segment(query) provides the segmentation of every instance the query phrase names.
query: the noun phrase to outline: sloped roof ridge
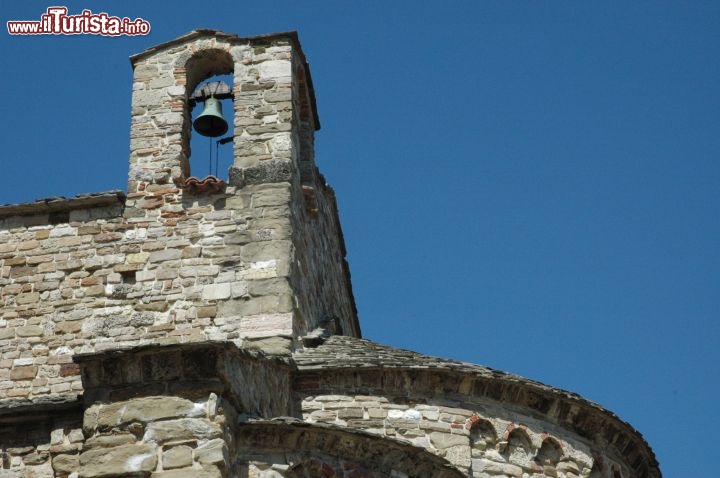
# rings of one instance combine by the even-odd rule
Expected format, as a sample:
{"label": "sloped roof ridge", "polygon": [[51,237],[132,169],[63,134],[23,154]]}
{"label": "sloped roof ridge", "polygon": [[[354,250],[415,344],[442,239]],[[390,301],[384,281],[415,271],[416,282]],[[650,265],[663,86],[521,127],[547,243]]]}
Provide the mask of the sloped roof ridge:
{"label": "sloped roof ridge", "polygon": [[319,346],[313,348],[307,347],[295,353],[294,358],[299,370],[307,370],[321,368],[372,367],[391,368],[395,367],[412,368],[440,368],[463,372],[480,373],[484,375],[500,376],[519,379],[524,381],[528,380],[522,377],[481,365],[423,354],[414,351],[381,344],[370,340],[346,336],[333,335]]}
{"label": "sloped roof ridge", "polygon": [[43,198],[30,202],[7,204],[0,204],[0,218],[8,216],[19,215],[38,214],[48,212],[53,212],[84,208],[88,208],[106,206],[114,204],[125,204],[126,195],[125,192],[120,190],[111,190],[109,191],[79,194],[69,198],[62,196],[55,196]]}

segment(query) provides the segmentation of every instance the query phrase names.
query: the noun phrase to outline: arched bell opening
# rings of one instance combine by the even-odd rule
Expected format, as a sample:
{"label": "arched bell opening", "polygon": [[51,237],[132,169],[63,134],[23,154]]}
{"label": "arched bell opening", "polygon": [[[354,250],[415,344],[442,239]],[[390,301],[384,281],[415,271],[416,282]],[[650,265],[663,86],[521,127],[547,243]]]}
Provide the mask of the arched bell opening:
{"label": "arched bell opening", "polygon": [[188,101],[192,108],[191,116],[192,126],[190,146],[192,153],[190,162],[193,177],[204,178],[210,176],[220,179],[226,179],[228,169],[232,165],[233,153],[232,143],[233,139],[233,75],[215,75],[200,83],[196,88]]}
{"label": "arched bell opening", "polygon": [[189,160],[184,182],[184,189],[190,191],[218,190],[224,188],[228,169],[232,165],[234,120],[233,89],[234,70],[232,56],[226,51],[218,49],[208,49],[196,52],[186,63],[187,93],[183,132],[187,156]]}

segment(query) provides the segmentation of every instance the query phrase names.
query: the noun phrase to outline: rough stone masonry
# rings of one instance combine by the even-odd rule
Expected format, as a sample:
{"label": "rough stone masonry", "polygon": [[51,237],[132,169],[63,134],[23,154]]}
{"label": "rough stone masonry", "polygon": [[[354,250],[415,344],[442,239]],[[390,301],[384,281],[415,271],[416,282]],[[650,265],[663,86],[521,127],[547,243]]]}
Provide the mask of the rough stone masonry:
{"label": "rough stone masonry", "polygon": [[[484,367],[434,358],[362,340],[334,193],[315,165],[313,140],[319,123],[309,68],[295,32],[245,38],[212,30],[198,30],[132,56],[133,80],[128,189],[0,207],[0,478],[9,477],[254,477],[258,478],[343,477],[530,477],[655,478],[661,475],[652,450],[637,431],[608,411],[576,395]],[[234,160],[226,178],[192,177],[190,144],[193,92],[206,78],[232,74],[232,127]]]}

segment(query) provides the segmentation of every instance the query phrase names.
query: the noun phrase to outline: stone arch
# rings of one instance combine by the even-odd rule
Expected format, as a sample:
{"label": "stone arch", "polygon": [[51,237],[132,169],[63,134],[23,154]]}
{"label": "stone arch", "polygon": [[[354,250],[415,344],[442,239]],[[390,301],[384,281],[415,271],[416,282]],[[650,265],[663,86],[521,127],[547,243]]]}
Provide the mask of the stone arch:
{"label": "stone arch", "polygon": [[523,467],[528,467],[533,457],[532,442],[527,432],[522,428],[518,427],[509,432],[507,439],[507,443],[502,453],[508,462]]}
{"label": "stone arch", "polygon": [[234,64],[232,56],[228,50],[224,48],[208,48],[198,50],[189,57],[184,65],[185,75],[187,88],[186,91],[188,95],[204,80],[213,76],[229,74],[234,73]]}
{"label": "stone arch", "polygon": [[[340,478],[388,478],[392,476],[405,476],[409,478],[422,478],[430,476],[437,478],[461,478],[465,475],[446,460],[422,448],[358,430],[348,430],[336,426],[274,420],[270,421],[259,421],[240,425],[236,435],[237,453],[235,460],[239,463],[248,462],[259,456],[272,457],[272,464],[296,464],[297,468],[288,478],[307,478],[300,473],[309,473],[310,478],[327,478],[325,474],[331,470]],[[316,463],[325,463],[330,468],[324,468]]]}
{"label": "stone arch", "polygon": [[550,466],[555,467],[563,456],[562,448],[559,442],[551,437],[546,437],[543,442],[534,459],[536,463],[542,466]]}

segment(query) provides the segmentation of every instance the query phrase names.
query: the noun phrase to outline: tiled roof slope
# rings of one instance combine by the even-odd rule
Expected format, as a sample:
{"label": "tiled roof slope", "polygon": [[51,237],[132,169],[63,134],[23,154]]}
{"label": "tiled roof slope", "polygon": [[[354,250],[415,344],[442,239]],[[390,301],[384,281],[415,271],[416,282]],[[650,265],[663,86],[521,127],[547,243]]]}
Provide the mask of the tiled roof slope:
{"label": "tiled roof slope", "polygon": [[118,204],[123,205],[126,197],[125,192],[118,190],[110,190],[112,191],[82,194],[69,198],[60,196],[38,199],[29,203],[5,204],[0,204],[0,217],[35,214],[49,213],[77,209],[82,209],[107,206]]}
{"label": "tiled roof slope", "polygon": [[446,359],[422,354],[412,351],[379,344],[373,341],[345,336],[332,336],[316,348],[305,348],[293,356],[299,370],[357,368],[399,368],[422,369],[435,369],[480,375],[484,377],[523,382],[578,398],[577,394],[556,389],[528,379],[491,368],[470,363]]}
{"label": "tiled roof slope", "polygon": [[319,346],[312,348],[306,348],[296,353],[294,358],[299,370],[334,368],[356,368],[361,367],[384,368],[402,367],[419,368],[433,368],[450,369],[463,372],[508,375],[503,372],[499,372],[483,366],[425,355],[416,352],[383,345],[364,339],[335,335],[330,337]]}

